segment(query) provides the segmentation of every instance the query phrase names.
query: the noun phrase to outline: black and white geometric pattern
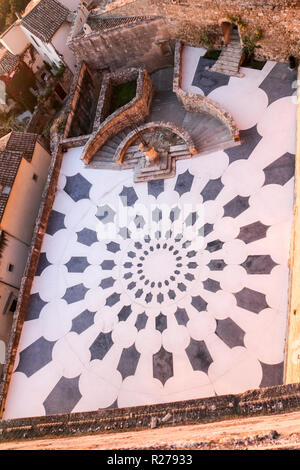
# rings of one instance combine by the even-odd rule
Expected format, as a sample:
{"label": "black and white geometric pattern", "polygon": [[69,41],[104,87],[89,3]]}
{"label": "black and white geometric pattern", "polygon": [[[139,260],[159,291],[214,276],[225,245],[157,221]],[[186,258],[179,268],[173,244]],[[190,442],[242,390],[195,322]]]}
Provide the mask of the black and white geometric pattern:
{"label": "black and white geometric pattern", "polygon": [[[84,169],[80,160],[80,148],[70,149],[64,156],[58,190],[43,244],[7,401],[5,418],[83,411],[189,399],[228,393],[237,393],[253,388],[281,383],[287,307],[288,253],[293,208],[294,142],[293,128],[294,106],[289,97],[282,97],[260,111],[254,124],[253,112],[248,127],[242,129],[242,146],[191,159],[177,162],[177,177],[168,180],[134,184],[132,173]],[[280,113],[285,115],[278,125],[275,118]],[[258,80],[254,87],[253,97],[260,86]],[[231,78],[225,88],[234,87]]]}

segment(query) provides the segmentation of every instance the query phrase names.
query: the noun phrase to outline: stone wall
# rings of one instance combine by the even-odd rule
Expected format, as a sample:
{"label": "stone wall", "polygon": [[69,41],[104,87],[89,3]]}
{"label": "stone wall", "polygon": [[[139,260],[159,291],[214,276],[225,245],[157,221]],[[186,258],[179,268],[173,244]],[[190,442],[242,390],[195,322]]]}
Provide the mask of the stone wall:
{"label": "stone wall", "polygon": [[74,38],[69,41],[69,46],[73,51],[78,62],[85,60],[92,67],[96,69],[102,69],[109,68],[111,72],[123,67],[137,67],[142,65],[146,65],[149,72],[162,67],[168,66],[173,64],[173,54],[165,54],[161,47],[161,41],[168,41],[169,35],[164,19],[160,18],[145,20],[137,25],[125,25],[108,31],[94,32]]}
{"label": "stone wall", "polygon": [[230,16],[239,16],[245,25],[245,33],[253,32],[257,27],[263,31],[263,37],[259,44],[263,47],[255,52],[258,57],[281,61],[285,61],[291,54],[299,56],[300,52],[299,32],[300,28],[300,0],[175,0],[139,0],[128,2],[119,0],[110,4],[105,16],[160,15],[165,18],[171,39],[182,39],[193,45],[200,45],[202,32],[207,31],[215,34],[215,46],[219,46],[222,39],[220,23]]}
{"label": "stone wall", "polygon": [[[97,151],[111,138],[119,132],[129,126],[131,122],[136,123],[142,123],[148,115],[150,111],[154,89],[149,75],[144,67],[139,69],[129,69],[107,76],[100,94],[98,107],[96,115],[94,130],[84,148],[81,157],[87,165],[90,162]],[[103,115],[102,108],[107,106],[106,95],[106,88],[109,92],[109,81],[113,82],[124,83],[133,79],[137,77],[137,85],[135,98],[117,110],[109,116],[102,122]]]}
{"label": "stone wall", "polygon": [[154,130],[155,128],[168,129],[182,138],[190,152],[191,156],[198,153],[193,141],[191,137],[188,132],[184,129],[170,122],[157,121],[155,122],[151,122],[140,126],[135,130],[129,133],[120,143],[116,150],[115,156],[114,157],[115,161],[121,164],[123,161],[125,154],[128,149],[135,141],[139,139],[139,135],[144,133],[150,130]]}
{"label": "stone wall", "polygon": [[179,101],[188,112],[204,112],[211,115],[216,118],[223,121],[230,131],[233,139],[237,143],[240,139],[239,134],[239,130],[236,125],[234,120],[230,113],[223,108],[219,104],[208,98],[199,94],[185,92],[181,87],[182,65],[182,54],[183,44],[181,41],[177,41],[175,47],[174,67],[173,90],[176,94]]}
{"label": "stone wall", "polygon": [[77,67],[77,72],[74,77],[72,88],[69,95],[68,103],[65,110],[68,116],[64,132],[64,137],[76,137],[82,135],[86,135],[92,132],[98,97],[101,84],[101,77],[89,69],[85,62],[82,62],[80,67]]}
{"label": "stone wall", "polygon": [[153,405],[139,406],[128,408],[112,409],[89,412],[55,415],[0,421],[0,437],[1,441],[8,440],[40,438],[45,436],[54,437],[69,435],[75,435],[149,428],[149,427],[191,424],[254,416],[274,414],[291,412],[300,408],[300,384],[295,384],[286,386],[278,386],[262,389],[258,389],[236,395],[228,395]]}

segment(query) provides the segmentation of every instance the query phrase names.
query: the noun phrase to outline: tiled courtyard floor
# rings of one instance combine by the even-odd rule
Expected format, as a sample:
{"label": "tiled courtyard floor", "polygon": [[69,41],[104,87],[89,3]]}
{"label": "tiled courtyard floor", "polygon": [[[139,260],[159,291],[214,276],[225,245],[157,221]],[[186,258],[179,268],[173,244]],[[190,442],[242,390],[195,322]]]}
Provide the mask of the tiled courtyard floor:
{"label": "tiled courtyard floor", "polygon": [[203,71],[203,49],[185,48],[183,85],[186,90],[204,94],[218,102],[231,112],[241,130],[242,145],[231,149],[177,162],[177,177],[163,181],[134,184],[132,171],[119,172],[85,169],[80,160],[81,148],[70,149],[64,156],[57,194],[43,244],[7,401],[4,419],[10,418],[167,402],[230,393],[237,393],[253,388],[281,383],[282,379],[287,310],[289,245],[293,210],[293,201],[296,106],[292,98],[294,77],[285,64],[268,62],[262,71],[243,68],[246,78],[210,77]]}

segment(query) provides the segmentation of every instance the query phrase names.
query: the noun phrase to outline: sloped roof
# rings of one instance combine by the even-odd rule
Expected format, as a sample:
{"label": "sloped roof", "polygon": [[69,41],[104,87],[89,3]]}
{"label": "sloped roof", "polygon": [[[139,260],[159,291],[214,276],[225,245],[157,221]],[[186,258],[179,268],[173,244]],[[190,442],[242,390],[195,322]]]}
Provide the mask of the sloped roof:
{"label": "sloped roof", "polygon": [[[38,134],[21,132],[16,131],[12,131],[11,133],[5,136],[0,139],[0,150],[2,150],[4,140],[6,140],[4,149],[8,151],[20,152],[28,161],[31,161],[36,143],[38,139]],[[2,141],[3,138],[3,143]]]}
{"label": "sloped roof", "polygon": [[[38,134],[18,132],[13,130],[12,132],[0,138],[0,185],[11,188],[16,178],[21,161],[23,157],[30,162],[33,155],[36,143],[38,141],[46,148],[45,143]],[[4,194],[0,190],[0,222],[2,218],[10,194]]]}
{"label": "sloped roof", "polygon": [[87,22],[91,27],[93,31],[97,31],[102,32],[118,28],[124,26],[133,25],[141,23],[147,21],[156,19],[158,17],[149,16],[145,16],[123,17],[118,17],[104,18],[100,16],[94,16],[90,15]]}
{"label": "sloped roof", "polygon": [[43,41],[49,42],[60,27],[66,20],[70,12],[69,10],[60,3],[55,0],[40,0],[40,2],[22,18],[21,23],[25,28]]}
{"label": "sloped roof", "polygon": [[17,64],[19,60],[19,56],[11,54],[5,47],[0,47],[0,75],[6,74],[7,73]]}

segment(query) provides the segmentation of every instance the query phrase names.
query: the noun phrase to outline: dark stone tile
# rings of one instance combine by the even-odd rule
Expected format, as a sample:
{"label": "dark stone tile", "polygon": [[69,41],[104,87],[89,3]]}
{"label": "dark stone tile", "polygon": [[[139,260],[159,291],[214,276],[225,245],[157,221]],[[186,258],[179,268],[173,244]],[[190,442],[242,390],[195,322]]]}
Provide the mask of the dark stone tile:
{"label": "dark stone tile", "polygon": [[72,257],[65,266],[67,267],[68,271],[68,272],[75,273],[83,273],[85,270],[89,265],[89,264],[86,257]]}
{"label": "dark stone tile", "polygon": [[150,292],[146,294],[145,299],[146,303],[150,303],[151,302],[153,297],[152,292],[151,294]]}
{"label": "dark stone tile", "polygon": [[190,213],[187,217],[185,221],[186,226],[193,226],[196,222],[198,220],[198,216],[197,212],[194,212]]}
{"label": "dark stone tile", "polygon": [[162,212],[157,206],[152,212],[152,220],[155,222],[159,222],[162,218]]}
{"label": "dark stone tile", "polygon": [[78,242],[87,246],[91,246],[94,243],[98,241],[97,234],[96,232],[87,228],[84,228],[84,229],[77,233],[77,238]]}
{"label": "dark stone tile", "polygon": [[214,259],[210,261],[207,266],[208,266],[211,271],[222,271],[226,266],[226,264],[223,259]]}
{"label": "dark stone tile", "polygon": [[221,180],[221,178],[217,178],[219,179],[210,180],[206,185],[203,190],[202,189],[201,195],[203,198],[203,202],[207,201],[208,200],[215,200],[219,193],[220,193],[224,186]]}
{"label": "dark stone tile", "polygon": [[210,253],[215,252],[221,249],[222,249],[224,242],[223,242],[220,240],[215,240],[208,243],[207,242],[206,251],[207,249]]}
{"label": "dark stone tile", "polygon": [[106,304],[104,305],[112,306],[119,302],[121,294],[115,293],[111,294],[106,300]]}
{"label": "dark stone tile", "polygon": [[106,204],[103,206],[98,207],[96,214],[96,217],[104,224],[113,223],[116,213],[108,204]]}
{"label": "dark stone tile", "polygon": [[250,254],[245,261],[241,264],[247,272],[249,274],[270,274],[272,270],[277,264],[272,259],[269,255],[254,255],[250,256]]}
{"label": "dark stone tile", "polygon": [[203,227],[200,228],[198,233],[200,237],[205,237],[212,232],[214,227],[213,224],[206,223]]}
{"label": "dark stone tile", "polygon": [[143,216],[139,215],[136,215],[134,221],[136,228],[138,228],[139,230],[139,228],[143,229],[146,223]]}
{"label": "dark stone tile", "polygon": [[181,197],[184,193],[185,193],[190,191],[193,183],[194,177],[187,169],[184,173],[178,175],[175,186],[174,190],[178,192]]}
{"label": "dark stone tile", "polygon": [[187,267],[190,269],[196,269],[198,266],[199,265],[195,262],[189,262],[188,264],[187,262]]}
{"label": "dark stone tile", "polygon": [[38,319],[40,315],[42,309],[47,303],[42,300],[38,292],[34,294],[31,294],[30,297],[28,307],[26,312],[25,321],[28,321]]}
{"label": "dark stone tile", "polygon": [[291,96],[295,90],[292,86],[293,82],[297,79],[297,71],[289,71],[287,63],[276,63],[276,64],[271,71],[259,86],[266,93],[268,97],[268,106],[274,102],[279,99],[287,96]]}
{"label": "dark stone tile", "polygon": [[139,331],[145,328],[145,327],[147,323],[148,319],[148,318],[144,311],[143,313],[138,315],[135,324],[135,326],[137,329]]}
{"label": "dark stone tile", "polygon": [[113,345],[112,336],[112,332],[107,333],[103,333],[101,332],[93,343],[90,347],[91,357],[91,361],[95,359],[99,359],[102,360]]}
{"label": "dark stone tile", "polygon": [[273,365],[266,364],[260,361],[260,363],[262,367],[263,376],[260,385],[261,388],[265,387],[269,387],[283,384],[283,378],[284,362],[283,362],[276,364],[271,364]]}
{"label": "dark stone tile", "polygon": [[130,305],[126,306],[123,306],[119,313],[118,314],[119,321],[126,321],[128,317],[129,317],[132,312],[132,309]]}
{"label": "dark stone tile", "polygon": [[109,288],[113,286],[115,282],[115,281],[116,280],[111,277],[107,277],[109,278],[102,279],[101,284],[100,282],[100,286],[102,289],[106,289]]}
{"label": "dark stone tile", "polygon": [[192,301],[191,304],[198,312],[202,311],[206,311],[207,303],[200,295],[192,297]]}
{"label": "dark stone tile", "polygon": [[160,292],[157,296],[157,302],[161,304],[162,303],[164,299],[164,295]]}
{"label": "dark stone tile", "polygon": [[252,242],[266,237],[266,233],[269,227],[263,224],[259,221],[258,221],[251,224],[241,227],[240,232],[237,238],[242,240],[247,244]]}
{"label": "dark stone tile", "polygon": [[143,293],[143,289],[138,289],[135,294],[135,298],[140,298],[141,297]]}
{"label": "dark stone tile", "polygon": [[186,273],[184,276],[186,280],[190,281],[190,282],[194,280],[195,278],[195,276],[194,275],[190,273]]}
{"label": "dark stone tile", "polygon": [[219,282],[209,278],[207,280],[203,281],[203,285],[204,289],[215,293],[216,292],[220,290],[221,290],[220,284]]}
{"label": "dark stone tile", "polygon": [[60,414],[71,413],[74,408],[79,401],[82,397],[82,396],[79,390],[79,376],[74,378],[68,378],[62,377],[56,385],[43,403],[45,409],[46,415],[51,415]]}
{"label": "dark stone tile", "polygon": [[220,339],[228,346],[231,348],[238,346],[244,346],[244,340],[245,332],[232,320],[229,317],[223,320],[217,320],[217,327],[215,332]]}
{"label": "dark stone tile", "polygon": [[174,300],[176,296],[175,292],[173,292],[175,291],[171,289],[168,291],[168,295],[171,300]]}
{"label": "dark stone tile", "polygon": [[39,258],[39,260],[37,268],[35,274],[35,276],[40,276],[44,270],[45,269],[52,264],[47,259],[46,253],[42,252],[41,251]]}
{"label": "dark stone tile", "polygon": [[236,197],[229,202],[224,206],[224,217],[230,217],[235,218],[241,214],[243,212],[249,208],[249,197],[236,196]]}
{"label": "dark stone tile", "polygon": [[132,282],[128,284],[127,288],[130,290],[134,289],[136,286],[136,282]]}
{"label": "dark stone tile", "polygon": [[107,246],[107,250],[113,253],[115,253],[119,251],[120,251],[120,245],[118,243],[114,242],[110,242],[105,246]]}
{"label": "dark stone tile", "polygon": [[46,233],[50,235],[53,235],[58,231],[66,228],[64,223],[65,215],[55,210],[52,210],[49,217],[47,226]]}
{"label": "dark stone tile", "polygon": [[148,185],[148,193],[149,195],[153,195],[156,199],[164,190],[164,180],[155,180],[147,183]]}
{"label": "dark stone tile", "polygon": [[119,362],[117,369],[120,373],[122,376],[123,380],[127,377],[135,374],[138,363],[140,358],[140,354],[136,349],[134,343],[131,347],[123,349]]}
{"label": "dark stone tile", "polygon": [[180,214],[180,210],[179,207],[174,207],[170,212],[170,218],[171,222],[175,222],[173,221],[178,220]]}
{"label": "dark stone tile", "polygon": [[52,361],[52,351],[56,341],[52,342],[47,341],[44,337],[40,337],[40,338],[31,344],[20,352],[20,359],[16,371],[24,373],[27,377],[31,377],[35,373],[42,368]]}
{"label": "dark stone tile", "polygon": [[116,265],[114,261],[112,260],[104,260],[100,265],[103,271],[104,270],[112,270]]}
{"label": "dark stone tile", "polygon": [[207,67],[211,68],[216,61],[200,57],[195,74],[193,80],[192,85],[197,87],[203,90],[205,96],[206,96],[219,87],[228,85],[230,77],[226,75],[209,71],[205,68]]}
{"label": "dark stone tile", "polygon": [[208,369],[210,365],[213,361],[211,356],[204,341],[198,341],[191,338],[189,346],[186,349],[186,353],[192,366],[193,370],[201,371],[207,373]]}
{"label": "dark stone tile", "polygon": [[130,251],[127,253],[128,257],[132,259],[136,257],[136,253],[132,251]]}
{"label": "dark stone tile", "polygon": [[67,288],[65,295],[62,298],[67,301],[68,304],[70,304],[84,299],[86,292],[90,289],[87,289],[82,283],[77,285]]}
{"label": "dark stone tile", "polygon": [[246,130],[240,130],[241,145],[224,150],[227,155],[228,155],[230,164],[237,160],[244,159],[248,159],[251,154],[258,144],[263,137],[258,133],[256,125],[251,128]]}
{"label": "dark stone tile", "polygon": [[124,240],[129,239],[131,238],[131,234],[130,230],[126,227],[121,227],[118,232],[119,234]]}
{"label": "dark stone tile", "polygon": [[163,345],[160,350],[155,354],[153,356],[153,377],[159,380],[165,386],[166,381],[173,376],[173,354],[165,350]]}
{"label": "dark stone tile", "polygon": [[89,193],[92,186],[90,182],[85,179],[80,173],[75,174],[77,175],[67,177],[67,182],[64,191],[76,202],[82,199],[89,199]]}
{"label": "dark stone tile", "polygon": [[123,190],[122,191],[119,195],[124,206],[134,206],[134,205],[138,199],[137,195],[133,187],[129,187],[123,186]]}
{"label": "dark stone tile", "polygon": [[284,185],[294,176],[295,172],[295,156],[287,152],[282,156],[268,166],[263,170],[265,174],[265,185],[270,184],[275,184]]}
{"label": "dark stone tile", "polygon": [[167,316],[161,313],[155,318],[155,321],[156,329],[162,333],[166,328],[167,330]]}
{"label": "dark stone tile", "polygon": [[80,334],[94,324],[94,317],[96,313],[97,312],[90,312],[89,310],[85,310],[80,314],[72,320],[72,327],[71,331],[78,333],[76,334]]}
{"label": "dark stone tile", "polygon": [[186,287],[184,283],[178,283],[177,285],[178,289],[182,292],[186,291],[187,288]]}
{"label": "dark stone tile", "polygon": [[258,313],[262,310],[269,307],[266,301],[266,295],[256,291],[248,288],[244,288],[239,292],[234,294],[236,298],[238,306],[254,313]]}
{"label": "dark stone tile", "polygon": [[187,314],[186,309],[178,307],[174,315],[175,315],[177,322],[179,325],[183,325],[186,326],[186,325],[189,320],[189,318]]}

